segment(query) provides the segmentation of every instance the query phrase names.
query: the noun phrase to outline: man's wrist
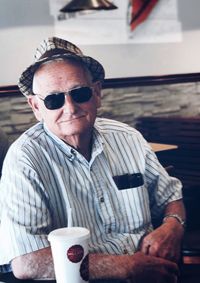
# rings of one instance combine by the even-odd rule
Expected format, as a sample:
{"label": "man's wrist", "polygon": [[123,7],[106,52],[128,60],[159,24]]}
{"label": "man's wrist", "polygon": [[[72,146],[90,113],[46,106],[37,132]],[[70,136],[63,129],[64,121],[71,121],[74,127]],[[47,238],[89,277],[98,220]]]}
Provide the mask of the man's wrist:
{"label": "man's wrist", "polygon": [[179,224],[184,228],[185,228],[185,221],[180,215],[176,214],[172,214],[174,213],[170,214],[166,214],[163,219],[163,223],[164,223],[168,220],[166,219],[172,218],[176,219]]}

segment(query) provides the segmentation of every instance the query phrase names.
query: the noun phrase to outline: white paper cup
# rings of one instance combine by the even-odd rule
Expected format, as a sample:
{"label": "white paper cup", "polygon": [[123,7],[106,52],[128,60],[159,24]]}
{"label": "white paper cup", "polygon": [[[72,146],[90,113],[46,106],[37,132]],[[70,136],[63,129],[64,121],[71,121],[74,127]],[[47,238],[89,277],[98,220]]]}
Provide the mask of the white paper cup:
{"label": "white paper cup", "polygon": [[88,262],[89,264],[88,251],[88,244],[90,233],[88,229],[81,227],[65,227],[67,228],[62,228],[54,230],[48,235],[48,240],[50,241],[52,252],[54,264],[55,274],[57,283],[85,283],[89,281],[89,269]]}

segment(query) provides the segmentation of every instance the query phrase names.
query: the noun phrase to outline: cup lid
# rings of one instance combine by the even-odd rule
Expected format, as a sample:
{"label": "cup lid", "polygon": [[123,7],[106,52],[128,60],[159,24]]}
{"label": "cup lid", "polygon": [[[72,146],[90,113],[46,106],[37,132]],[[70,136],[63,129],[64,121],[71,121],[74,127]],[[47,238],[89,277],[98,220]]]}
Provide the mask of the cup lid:
{"label": "cup lid", "polygon": [[60,240],[63,241],[67,239],[69,240],[70,239],[79,238],[77,239],[83,240],[89,238],[90,234],[90,232],[87,228],[81,227],[66,227],[62,228],[56,229],[49,233],[48,238],[49,241],[51,241],[55,239],[55,238]]}

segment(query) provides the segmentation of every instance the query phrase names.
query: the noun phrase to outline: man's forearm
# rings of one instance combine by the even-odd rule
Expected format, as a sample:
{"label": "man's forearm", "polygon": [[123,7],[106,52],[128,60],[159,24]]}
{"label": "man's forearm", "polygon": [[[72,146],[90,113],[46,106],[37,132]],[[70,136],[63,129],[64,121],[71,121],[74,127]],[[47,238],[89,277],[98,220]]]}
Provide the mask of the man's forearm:
{"label": "man's forearm", "polygon": [[89,259],[89,269],[90,279],[111,279],[109,278],[116,279],[127,279],[129,266],[128,265],[129,260],[130,262],[131,256],[127,255],[115,255],[95,254],[90,254]]}
{"label": "man's forearm", "polygon": [[39,279],[46,278],[55,279],[55,275],[54,270],[52,255],[50,246],[48,247],[22,256],[16,257],[16,258],[12,260],[12,269],[15,276],[20,279]]}
{"label": "man's forearm", "polygon": [[[39,279],[48,278],[55,279],[54,269],[52,256],[50,248],[46,248],[15,258],[12,262],[12,266],[13,272],[16,277],[20,279]],[[125,279],[127,276],[127,267],[128,269],[127,263],[130,256],[126,255],[115,255],[93,254],[89,254],[89,269],[90,279],[116,278],[121,279]]]}
{"label": "man's forearm", "polygon": [[94,254],[90,255],[89,263],[90,269],[90,279],[120,279],[129,282],[147,282],[151,283],[160,282],[166,282],[173,283],[177,281],[178,268],[176,264],[170,261],[157,257],[147,256],[140,252],[138,252],[132,255],[112,255]]}
{"label": "man's forearm", "polygon": [[[157,278],[159,282],[166,282],[174,283],[175,281],[178,270],[176,264],[158,257],[147,256],[142,253],[138,252],[133,255],[114,255],[94,254],[90,254],[89,259],[89,265],[90,279],[119,279],[130,280],[130,282],[145,282],[154,283]],[[55,279],[53,262],[50,248],[46,248],[13,259],[12,264],[13,271],[15,276],[20,279]]]}

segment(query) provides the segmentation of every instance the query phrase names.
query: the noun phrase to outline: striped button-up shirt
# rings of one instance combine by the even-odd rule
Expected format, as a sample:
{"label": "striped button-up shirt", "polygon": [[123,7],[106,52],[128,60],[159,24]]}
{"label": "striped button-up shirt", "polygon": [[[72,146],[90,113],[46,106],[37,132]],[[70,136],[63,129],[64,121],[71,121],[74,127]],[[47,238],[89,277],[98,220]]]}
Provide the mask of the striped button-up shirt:
{"label": "striped button-up shirt", "polygon": [[[0,265],[6,265],[15,257],[50,246],[47,236],[54,228],[67,227],[69,220],[73,226],[80,226],[87,227],[91,233],[89,247],[91,252],[97,253],[118,254],[126,253],[131,254],[137,250],[139,241],[144,234],[152,231],[151,219],[156,215],[161,215],[168,203],[182,198],[180,181],[169,176],[160,164],[151,148],[139,132],[125,124],[111,120],[97,118],[94,126],[93,137],[93,143],[90,162],[86,160],[80,153],[65,143],[49,131],[43,123],[38,123],[27,131],[17,140],[11,146],[5,160],[0,188],[1,213],[0,240]],[[130,174],[138,177],[138,172],[142,176],[140,185],[133,185],[119,189],[113,177]]]}

